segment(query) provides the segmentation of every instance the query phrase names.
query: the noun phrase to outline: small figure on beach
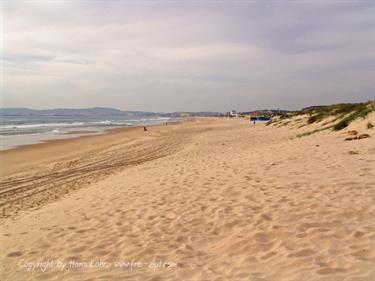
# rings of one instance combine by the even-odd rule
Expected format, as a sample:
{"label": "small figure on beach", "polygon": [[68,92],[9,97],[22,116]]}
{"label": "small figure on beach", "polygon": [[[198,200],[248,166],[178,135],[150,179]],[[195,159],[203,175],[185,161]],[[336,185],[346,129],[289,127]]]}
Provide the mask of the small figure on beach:
{"label": "small figure on beach", "polygon": [[256,120],[254,120],[253,122],[254,126],[256,124]]}
{"label": "small figure on beach", "polygon": [[147,130],[146,126],[142,127],[144,128],[144,131],[148,131]]}

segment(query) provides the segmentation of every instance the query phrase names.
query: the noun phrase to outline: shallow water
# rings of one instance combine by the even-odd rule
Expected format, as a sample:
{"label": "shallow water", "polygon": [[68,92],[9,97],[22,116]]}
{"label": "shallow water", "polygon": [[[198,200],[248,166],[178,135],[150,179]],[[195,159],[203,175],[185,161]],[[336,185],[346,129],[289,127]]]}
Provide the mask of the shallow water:
{"label": "shallow water", "polygon": [[[61,139],[78,137],[82,135],[82,131],[94,131],[98,134],[103,133],[106,129],[114,128],[163,123],[173,119],[167,117],[149,116],[25,116],[0,116],[0,150],[4,150],[27,144],[33,144],[55,139]],[[73,134],[63,134],[70,131],[78,131],[81,133]]]}

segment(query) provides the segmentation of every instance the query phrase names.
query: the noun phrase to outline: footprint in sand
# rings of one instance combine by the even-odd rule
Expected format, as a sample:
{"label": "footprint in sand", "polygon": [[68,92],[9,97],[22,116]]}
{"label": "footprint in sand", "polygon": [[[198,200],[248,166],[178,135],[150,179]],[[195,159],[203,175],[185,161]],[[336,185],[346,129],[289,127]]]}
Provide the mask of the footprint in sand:
{"label": "footprint in sand", "polygon": [[310,256],[314,254],[316,254],[314,253],[316,252],[311,249],[303,249],[301,250],[296,252],[289,255],[287,256],[290,257],[301,257]]}
{"label": "footprint in sand", "polygon": [[327,275],[340,273],[344,273],[345,271],[345,269],[339,268],[331,268],[328,267],[324,268],[317,270],[317,273],[321,275]]}
{"label": "footprint in sand", "polygon": [[7,257],[19,257],[23,255],[23,253],[19,251],[14,251],[16,252],[11,252],[7,254]]}
{"label": "footprint in sand", "polygon": [[272,239],[271,235],[267,234],[269,233],[263,232],[259,232],[254,235],[255,240],[261,243],[267,243],[271,241]]}

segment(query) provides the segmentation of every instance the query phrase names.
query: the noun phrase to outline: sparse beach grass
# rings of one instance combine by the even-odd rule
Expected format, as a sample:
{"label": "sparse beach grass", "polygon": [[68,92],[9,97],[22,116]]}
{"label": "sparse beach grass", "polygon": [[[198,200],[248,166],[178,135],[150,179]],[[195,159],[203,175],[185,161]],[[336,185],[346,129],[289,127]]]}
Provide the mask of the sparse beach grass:
{"label": "sparse beach grass", "polygon": [[[304,122],[304,124],[300,124],[299,128],[309,125],[317,124],[323,127],[321,128],[315,128],[310,131],[298,134],[297,137],[307,136],[312,134],[330,129],[334,131],[339,131],[349,126],[355,120],[366,118],[370,113],[375,111],[375,101],[369,101],[362,103],[343,103],[324,106],[314,106],[290,113],[284,116],[280,116],[279,120],[268,123],[268,125],[272,125],[278,127],[287,125],[293,123]],[[370,129],[374,126],[370,121],[367,124],[367,128]],[[306,116],[298,119],[297,116],[302,116]]]}

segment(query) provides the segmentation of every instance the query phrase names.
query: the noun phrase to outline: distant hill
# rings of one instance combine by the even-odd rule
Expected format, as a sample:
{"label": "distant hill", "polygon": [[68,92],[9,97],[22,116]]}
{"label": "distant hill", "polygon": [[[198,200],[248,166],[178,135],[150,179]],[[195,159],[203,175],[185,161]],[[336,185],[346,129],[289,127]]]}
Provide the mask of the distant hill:
{"label": "distant hill", "polygon": [[32,115],[38,111],[32,109],[26,108],[0,108],[0,115]]}
{"label": "distant hill", "polygon": [[163,113],[140,111],[123,111],[118,109],[102,107],[95,107],[93,108],[84,108],[78,109],[62,108],[54,109],[38,110],[27,108],[0,108],[0,116],[154,116],[175,117],[198,116],[218,116],[222,113],[212,112],[183,112]]}

